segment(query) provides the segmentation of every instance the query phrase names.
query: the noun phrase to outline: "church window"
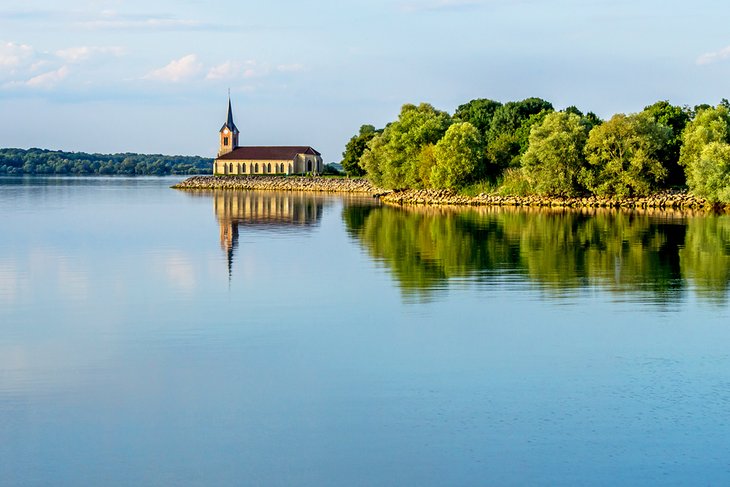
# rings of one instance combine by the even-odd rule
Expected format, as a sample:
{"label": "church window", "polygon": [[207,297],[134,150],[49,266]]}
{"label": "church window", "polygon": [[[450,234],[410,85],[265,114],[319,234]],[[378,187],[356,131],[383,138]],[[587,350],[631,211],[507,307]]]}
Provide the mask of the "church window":
{"label": "church window", "polygon": [[259,166],[257,162],[255,165],[255,172],[258,173],[259,171]]}
{"label": "church window", "polygon": [[283,162],[280,166],[280,172],[284,173],[285,169],[284,168],[284,164]]}
{"label": "church window", "polygon": [[233,170],[233,165],[231,162],[229,166],[229,170],[232,174]]}
{"label": "church window", "polygon": [[242,166],[242,173],[246,173],[246,165],[245,162]]}
{"label": "church window", "polygon": [[271,164],[269,163],[267,167],[267,172],[270,173],[271,171]]}
{"label": "church window", "polygon": [[310,172],[312,171],[312,162],[313,161],[309,160],[307,162],[307,171]]}
{"label": "church window", "polygon": [[229,139],[228,137],[224,137],[224,146],[228,146],[229,144]]}
{"label": "church window", "polygon": [[289,174],[293,173],[292,172],[292,164],[289,164],[288,171]]}

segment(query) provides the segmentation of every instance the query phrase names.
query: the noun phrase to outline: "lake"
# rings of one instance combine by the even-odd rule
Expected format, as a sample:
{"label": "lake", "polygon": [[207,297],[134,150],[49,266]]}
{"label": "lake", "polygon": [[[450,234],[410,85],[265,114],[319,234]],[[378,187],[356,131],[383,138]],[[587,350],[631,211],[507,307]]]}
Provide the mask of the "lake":
{"label": "lake", "polygon": [[116,485],[419,486],[508,485],[720,485],[730,480],[730,216],[661,212],[400,208],[380,206],[373,198],[299,193],[231,192],[188,193],[169,189],[179,178],[0,178],[0,485],[112,486]]}

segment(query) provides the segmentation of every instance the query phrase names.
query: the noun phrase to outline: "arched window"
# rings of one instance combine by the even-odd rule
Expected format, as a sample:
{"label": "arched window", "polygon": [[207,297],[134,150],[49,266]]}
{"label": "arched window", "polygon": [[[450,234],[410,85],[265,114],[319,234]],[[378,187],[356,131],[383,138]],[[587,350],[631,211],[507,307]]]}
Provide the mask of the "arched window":
{"label": "arched window", "polygon": [[239,162],[237,165],[237,174],[240,174],[241,172],[241,165]]}
{"label": "arched window", "polygon": [[258,173],[259,171],[259,166],[257,162],[255,165],[255,172]]}
{"label": "arched window", "polygon": [[292,172],[292,164],[290,163],[288,167],[288,173],[291,174]]}
{"label": "arched window", "polygon": [[284,173],[285,169],[284,168],[284,163],[281,163],[280,168],[280,172],[283,173]]}
{"label": "arched window", "polygon": [[243,163],[242,168],[242,173],[246,173],[246,165],[247,164]]}
{"label": "arched window", "polygon": [[267,173],[270,173],[271,171],[271,164],[269,163],[267,167]]}
{"label": "arched window", "polygon": [[232,173],[233,173],[233,163],[230,163],[229,166],[229,172]]}
{"label": "arched window", "polygon": [[312,172],[312,162],[313,161],[309,160],[307,162],[307,172]]}

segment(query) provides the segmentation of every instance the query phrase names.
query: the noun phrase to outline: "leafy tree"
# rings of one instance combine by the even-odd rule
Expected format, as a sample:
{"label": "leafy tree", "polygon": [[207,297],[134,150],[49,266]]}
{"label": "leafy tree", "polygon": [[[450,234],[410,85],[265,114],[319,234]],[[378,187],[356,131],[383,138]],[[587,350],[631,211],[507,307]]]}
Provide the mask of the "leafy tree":
{"label": "leafy tree", "polygon": [[418,106],[407,104],[402,107],[398,120],[388,125],[383,132],[372,139],[361,159],[361,166],[365,168],[369,177],[374,184],[388,188],[400,188],[407,187],[416,188],[428,186],[429,182],[422,179],[418,166],[422,149],[425,145],[437,143],[444,134],[451,123],[451,117],[445,112],[437,110],[429,104],[423,103]]}
{"label": "leafy tree", "polygon": [[720,201],[730,203],[730,109],[720,104],[717,108],[710,108],[700,111],[692,122],[688,124],[684,132],[680,159],[680,163],[685,167],[688,186],[693,193],[714,202]]}
{"label": "leafy tree", "polygon": [[586,153],[590,169],[583,172],[581,179],[587,188],[599,195],[615,195],[621,197],[647,194],[666,178],[667,170],[659,159],[660,154],[664,150],[672,135],[671,129],[657,123],[650,115],[643,113],[628,115],[620,114],[614,115],[610,120],[592,129],[586,145]]}
{"label": "leafy tree", "polygon": [[499,102],[488,99],[475,99],[458,107],[453,117],[455,121],[468,122],[476,128],[482,136],[486,136],[487,131],[489,130],[493,115],[498,108],[503,105]]}
{"label": "leafy tree", "polygon": [[645,107],[644,112],[653,117],[655,121],[671,129],[672,133],[669,142],[659,155],[660,160],[662,161],[668,172],[666,182],[669,185],[684,185],[686,181],[684,170],[679,164],[682,133],[690,119],[690,112],[685,108],[672,105],[667,101],[658,101],[652,105]]}
{"label": "leafy tree", "polygon": [[368,144],[378,133],[382,132],[382,130],[377,131],[373,125],[362,125],[357,135],[353,136],[347,144],[343,154],[343,158],[341,163],[348,176],[363,176],[366,172],[364,168],[360,165],[360,160]]}
{"label": "leafy tree", "polygon": [[472,179],[482,159],[482,138],[476,128],[468,122],[462,122],[451,125],[444,136],[436,145],[434,149],[435,163],[431,172],[431,184],[435,187],[451,189],[456,189],[464,185]]}
{"label": "leafy tree", "polygon": [[549,112],[553,110],[552,104],[539,98],[530,98],[517,102],[508,102],[495,110],[487,136],[487,156],[490,162],[499,168],[519,166],[519,157],[527,148],[527,141],[531,126],[541,120],[541,112]]}
{"label": "leafy tree", "polygon": [[574,113],[560,112],[553,112],[546,115],[542,123],[533,127],[529,137],[529,147],[522,159],[522,169],[535,193],[571,196],[579,193],[583,189],[579,183],[581,171],[586,168],[586,161],[584,151],[589,132],[589,124],[584,118]]}

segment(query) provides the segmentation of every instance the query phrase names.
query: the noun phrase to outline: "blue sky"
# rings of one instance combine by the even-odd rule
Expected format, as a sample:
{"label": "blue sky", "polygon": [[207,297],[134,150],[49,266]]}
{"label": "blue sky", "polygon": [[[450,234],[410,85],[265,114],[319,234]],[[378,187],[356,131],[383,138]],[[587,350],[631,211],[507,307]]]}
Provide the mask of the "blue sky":
{"label": "blue sky", "polygon": [[730,5],[726,1],[618,0],[375,0],[356,2],[327,0],[250,2],[104,0],[28,1],[0,6],[0,146],[104,152],[140,152],[213,156],[217,148],[217,131],[224,120],[227,91],[230,87],[242,145],[312,145],[323,153],[326,162],[339,161],[345,144],[364,122],[380,126],[395,118],[402,104],[426,102],[449,112],[470,99],[482,97],[505,101],[540,95],[561,108],[571,104],[605,117],[617,112],[634,112],[661,98],[679,104],[715,103],[730,95]]}

